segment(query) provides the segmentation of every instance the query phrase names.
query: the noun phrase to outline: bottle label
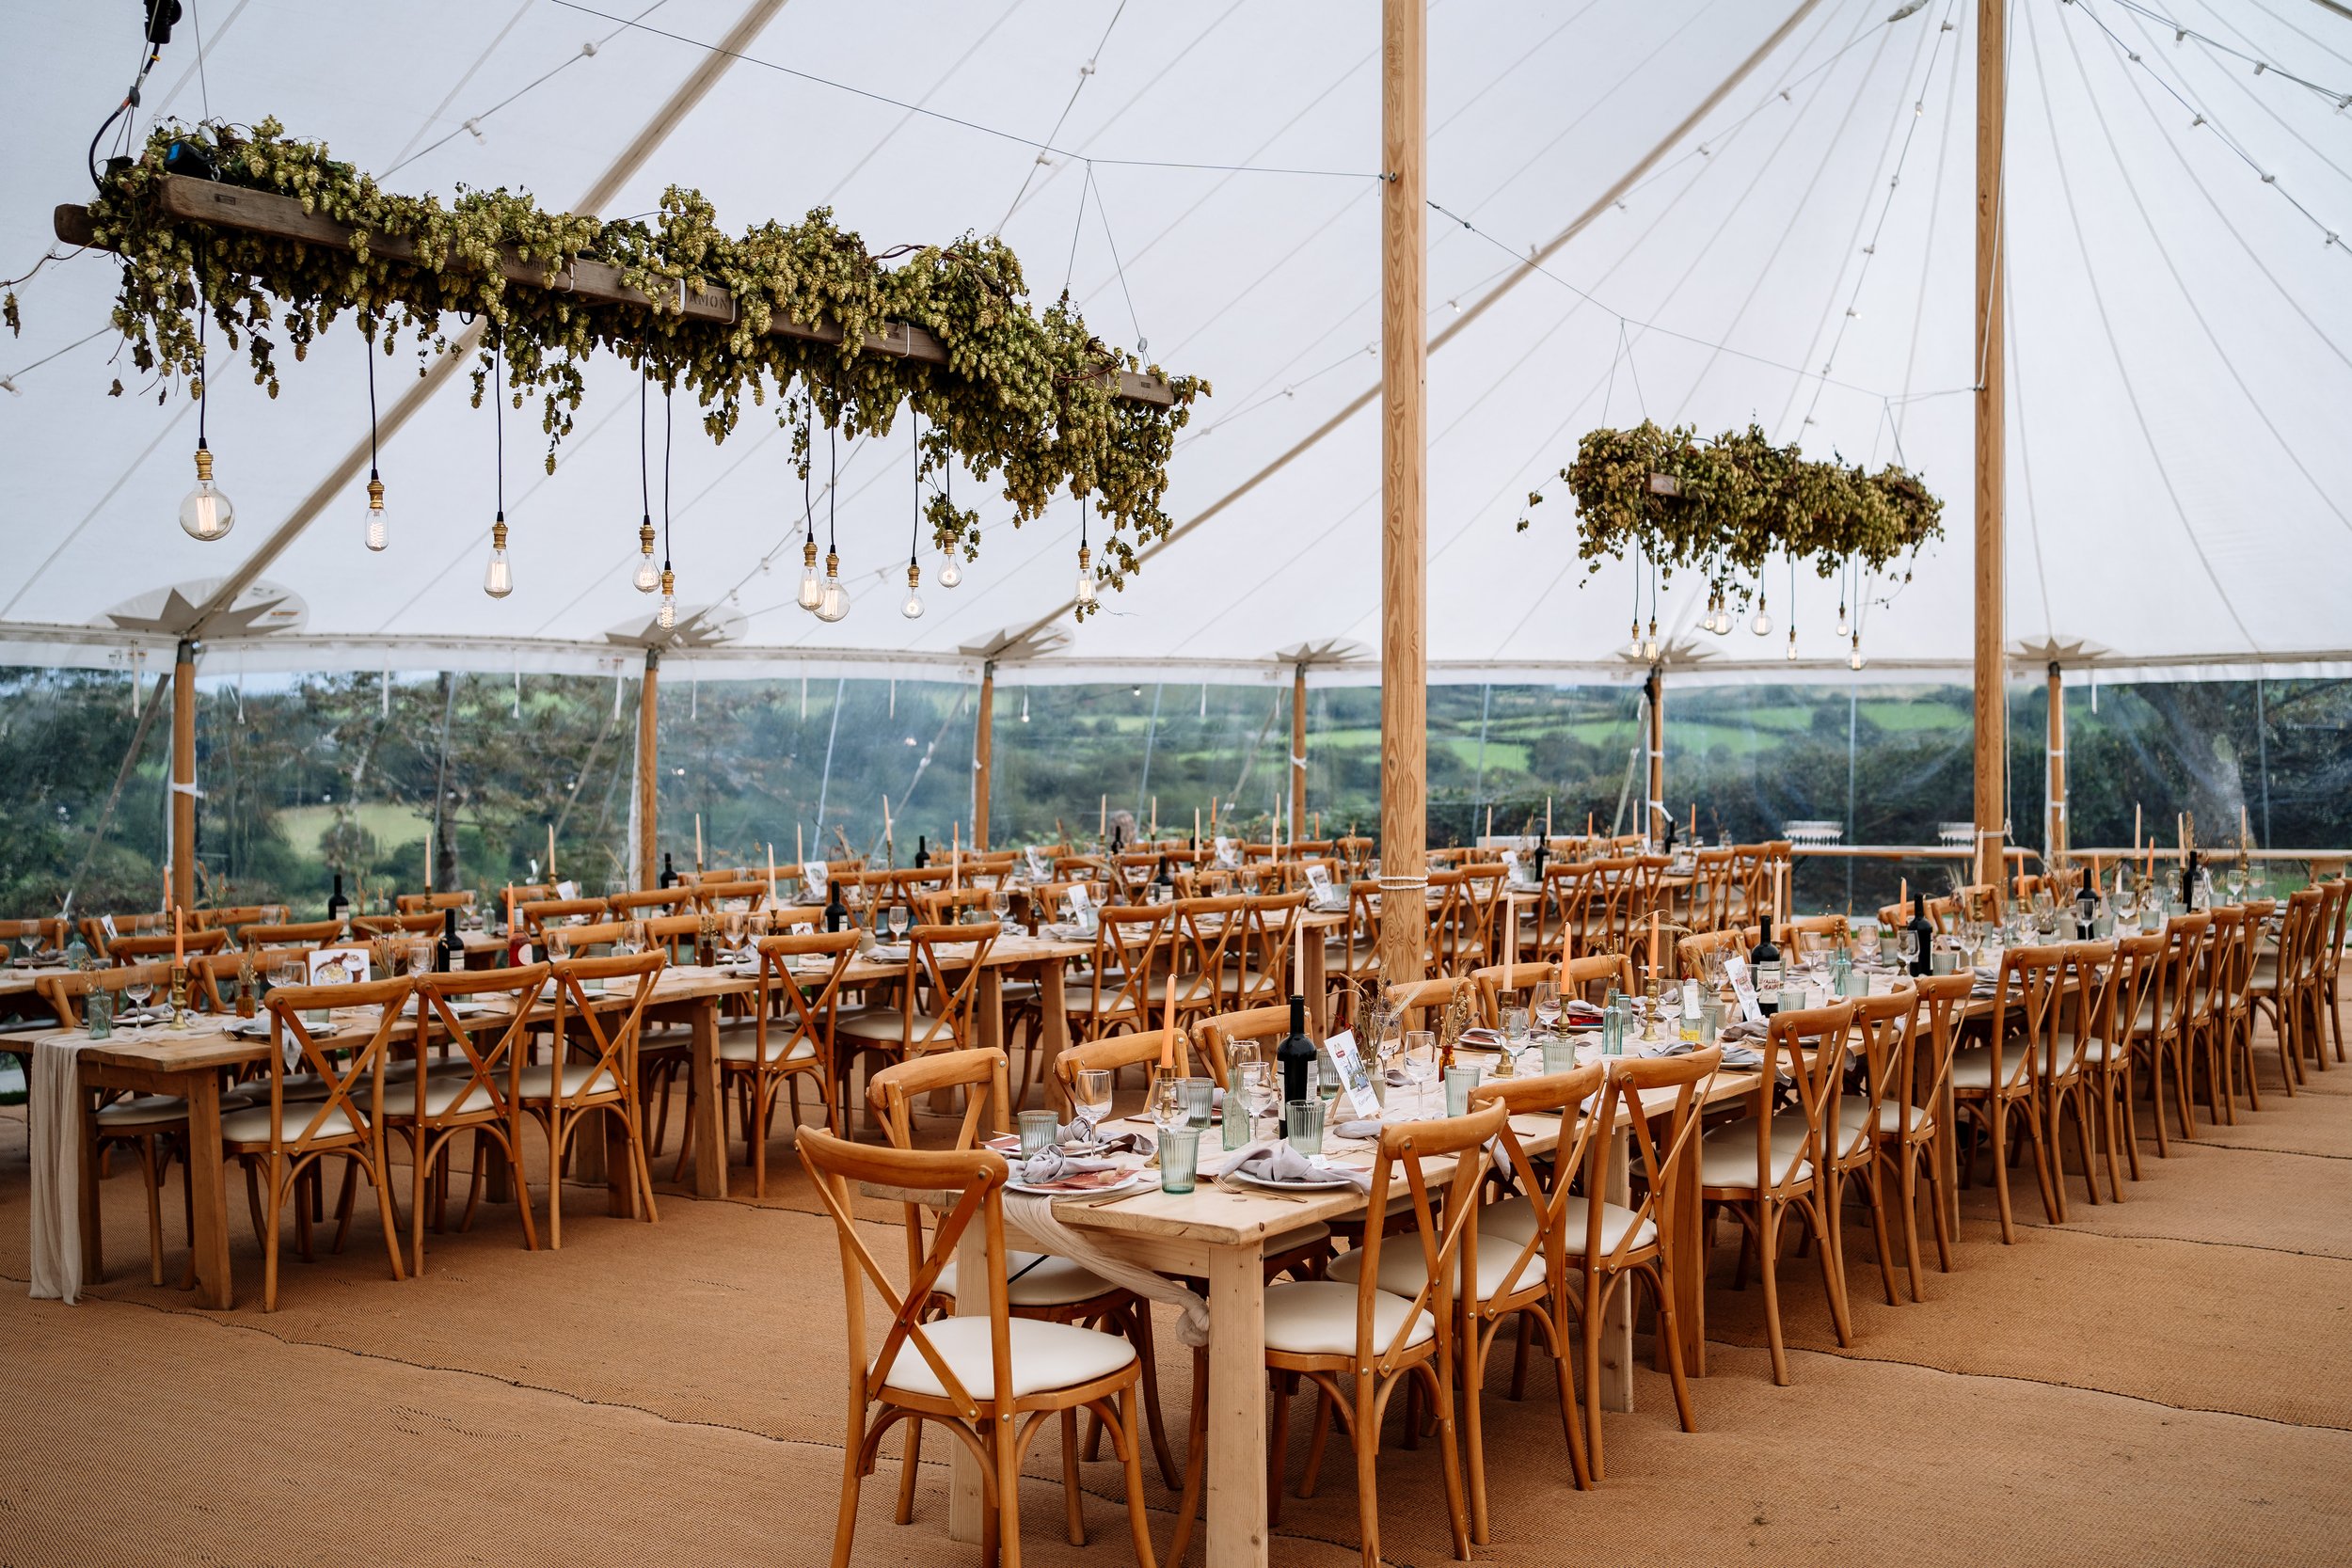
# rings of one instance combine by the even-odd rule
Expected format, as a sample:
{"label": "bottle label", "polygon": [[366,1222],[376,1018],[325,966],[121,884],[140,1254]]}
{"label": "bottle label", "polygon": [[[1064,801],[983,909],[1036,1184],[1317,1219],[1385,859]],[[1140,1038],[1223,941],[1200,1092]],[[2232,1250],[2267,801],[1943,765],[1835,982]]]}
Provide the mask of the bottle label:
{"label": "bottle label", "polygon": [[1756,987],[1761,992],[1778,992],[1782,984],[1782,965],[1776,961],[1767,961],[1758,964],[1756,971]]}

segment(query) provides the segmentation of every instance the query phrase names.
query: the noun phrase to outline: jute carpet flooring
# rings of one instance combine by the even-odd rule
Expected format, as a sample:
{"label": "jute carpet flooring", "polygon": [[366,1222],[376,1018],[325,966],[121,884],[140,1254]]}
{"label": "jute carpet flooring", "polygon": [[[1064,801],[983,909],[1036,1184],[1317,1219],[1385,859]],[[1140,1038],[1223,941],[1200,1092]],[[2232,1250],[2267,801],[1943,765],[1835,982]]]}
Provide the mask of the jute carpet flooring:
{"label": "jute carpet flooring", "polygon": [[[109,1278],[77,1309],[25,1299],[25,1128],[21,1108],[0,1112],[0,1399],[8,1459],[0,1469],[0,1563],[827,1560],[839,1489],[845,1355],[837,1247],[784,1141],[760,1204],[739,1171],[731,1201],[698,1203],[665,1186],[658,1226],[605,1219],[597,1191],[569,1186],[563,1249],[526,1253],[513,1207],[486,1205],[472,1232],[428,1236],[425,1276],[394,1286],[366,1206],[342,1254],[285,1262],[279,1312],[259,1310],[260,1251],[238,1202],[231,1222],[243,1305],[215,1314],[146,1280],[144,1207],[127,1167],[105,1184]],[[1885,1307],[1866,1227],[1849,1231],[1856,1344],[1837,1347],[1813,1259],[1780,1264],[1794,1386],[1771,1385],[1758,1289],[1730,1290],[1731,1248],[1720,1249],[1708,1294],[1709,1375],[1693,1386],[1702,1432],[1680,1433],[1663,1377],[1638,1370],[1636,1412],[1608,1418],[1609,1480],[1591,1495],[1568,1485],[1550,1369],[1538,1358],[1522,1402],[1507,1399],[1507,1351],[1486,1397],[1495,1562],[2340,1562],[2352,1551],[2352,1069],[2328,1073],[2290,1101],[2272,1064],[2264,1106],[2156,1160],[2143,1106],[2142,1181],[2094,1208],[2070,1175],[2067,1224],[2047,1225],[2027,1168],[2017,1184],[2019,1243],[1999,1246],[1989,1188],[1965,1193],[1956,1273],[1928,1272],[1925,1303]],[[914,1524],[892,1524],[900,1444],[895,1436],[865,1491],[857,1561],[965,1564],[977,1554],[945,1536],[946,1439],[927,1444]],[[1049,1435],[1030,1456],[1024,1549],[1036,1563],[1129,1560],[1116,1464],[1086,1465],[1088,1548],[1063,1540],[1058,1454]],[[1403,1449],[1393,1422],[1379,1470],[1385,1550],[1398,1563],[1449,1560],[1436,1448]],[[1318,1568],[1357,1559],[1353,1473],[1336,1441],[1315,1497],[1285,1497],[1273,1559]],[[1180,1448],[1191,1363],[1163,1324],[1160,1362],[1168,1418]],[[898,1257],[894,1211],[873,1204],[862,1219],[878,1255]],[[1147,1463],[1156,1540],[1166,1545],[1173,1500]],[[167,1274],[183,1259],[175,1172],[166,1216]],[[1301,1472],[1311,1405],[1293,1411],[1292,1482]]]}

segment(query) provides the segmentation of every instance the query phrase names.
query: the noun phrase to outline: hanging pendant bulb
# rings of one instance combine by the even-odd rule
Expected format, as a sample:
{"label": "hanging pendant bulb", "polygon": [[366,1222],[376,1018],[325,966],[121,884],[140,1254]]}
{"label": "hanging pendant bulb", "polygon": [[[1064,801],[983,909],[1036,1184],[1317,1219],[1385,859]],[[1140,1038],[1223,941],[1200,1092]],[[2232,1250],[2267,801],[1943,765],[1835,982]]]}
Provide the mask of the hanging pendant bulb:
{"label": "hanging pendant bulb", "polygon": [[1649,622],[1647,633],[1643,645],[1643,656],[1645,659],[1653,662],[1659,657],[1661,646],[1658,636],[1658,626],[1654,613]]}
{"label": "hanging pendant bulb", "polygon": [[1091,608],[1098,603],[1095,578],[1090,566],[1090,550],[1083,542],[1078,552],[1079,566],[1073,592],[1077,604],[1081,609]]}
{"label": "hanging pendant bulb", "polygon": [[1851,648],[1849,661],[1850,669],[1857,672],[1863,669],[1865,661],[1859,651],[1859,634],[1857,629],[1851,634]]}
{"label": "hanging pendant bulb", "polygon": [[1750,623],[1751,633],[1760,638],[1771,635],[1773,625],[1763,595],[1759,591],[1756,611]]}
{"label": "hanging pendant bulb", "polygon": [[814,612],[818,610],[824,598],[824,586],[818,568],[818,551],[812,536],[803,545],[803,567],[795,602],[804,610]]}
{"label": "hanging pendant bulb", "polygon": [[819,602],[815,613],[819,620],[828,623],[837,623],[845,617],[850,606],[850,596],[838,577],[838,553],[828,552],[826,559],[826,573],[822,585]]}
{"label": "hanging pendant bulb", "polygon": [[1850,635],[1850,621],[1846,606],[1841,596],[1836,626],[1836,634],[1840,640]]}
{"label": "hanging pendant bulb", "polygon": [[192,537],[209,543],[225,537],[233,527],[235,516],[233,506],[227,496],[215,485],[213,478],[213,455],[200,436],[196,454],[197,485],[183,498],[179,510],[180,526]]}
{"label": "hanging pendant bulb", "polygon": [[947,554],[938,577],[939,583],[944,588],[952,590],[961,584],[963,577],[956,555],[952,551]]}
{"label": "hanging pendant bulb", "polygon": [[513,578],[507,551],[508,528],[501,510],[498,515],[492,531],[493,547],[486,565],[483,584],[485,594],[496,599],[501,599],[509,595],[513,589]]}
{"label": "hanging pendant bulb", "polygon": [[373,467],[366,490],[369,498],[363,534],[364,546],[372,552],[383,552],[389,546],[389,515],[384,502],[385,487]]}
{"label": "hanging pendant bulb", "polygon": [[640,593],[653,593],[660,587],[660,574],[654,561],[655,531],[648,514],[642,518],[639,533],[640,557],[631,578],[632,586]]}
{"label": "hanging pendant bulb", "polygon": [[1796,630],[1793,625],[1789,628],[1787,645],[1785,651],[1785,658],[1790,662],[1798,658],[1797,637]]}
{"label": "hanging pendant bulb", "polygon": [[1629,624],[1629,638],[1626,649],[1627,657],[1636,658],[1641,657],[1642,642],[1640,623],[1638,616]]}
{"label": "hanging pendant bulb", "polygon": [[901,615],[908,620],[920,619],[925,610],[918,592],[920,572],[918,564],[911,560],[907,572],[908,594],[901,606]]}
{"label": "hanging pendant bulb", "polygon": [[660,584],[661,595],[658,616],[658,625],[664,630],[674,628],[675,621],[675,576],[666,562],[660,575]]}
{"label": "hanging pendant bulb", "polygon": [[1029,704],[1028,695],[1025,689],[1020,715],[1020,722],[1025,724],[1029,722]]}

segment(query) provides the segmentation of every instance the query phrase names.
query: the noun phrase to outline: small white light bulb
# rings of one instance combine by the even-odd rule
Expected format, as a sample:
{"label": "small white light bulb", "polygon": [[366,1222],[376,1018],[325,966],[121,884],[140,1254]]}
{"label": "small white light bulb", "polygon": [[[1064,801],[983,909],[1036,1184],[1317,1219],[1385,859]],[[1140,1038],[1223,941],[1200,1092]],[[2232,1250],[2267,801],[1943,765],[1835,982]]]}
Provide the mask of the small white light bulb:
{"label": "small white light bulb", "polygon": [[961,584],[962,576],[958,559],[952,553],[947,556],[940,572],[938,579],[941,587],[952,590]]}
{"label": "small white light bulb", "polygon": [[367,489],[369,499],[362,540],[366,548],[373,552],[383,552],[389,546],[389,515],[384,502],[385,488],[373,467]]}
{"label": "small white light bulb", "polygon": [[640,544],[640,557],[631,579],[632,585],[638,592],[649,594],[660,588],[660,575],[654,562],[653,553],[655,535],[648,515],[642,519],[639,536]]}
{"label": "small white light bulb", "polygon": [[485,593],[493,598],[501,599],[509,595],[513,589],[513,576],[506,546],[508,529],[501,511],[498,515],[492,531],[493,546],[485,569],[483,584]]}
{"label": "small white light bulb", "polygon": [[1772,629],[1773,623],[1765,607],[1763,601],[1759,599],[1756,611],[1750,624],[1750,628],[1753,634],[1758,637],[1769,636]]}
{"label": "small white light bulb", "polygon": [[658,616],[658,624],[663,630],[671,629],[675,625],[675,607],[674,573],[665,565],[659,576],[661,596]]}
{"label": "small white light bulb", "polygon": [[812,537],[805,541],[803,550],[803,565],[796,598],[799,607],[813,613],[823,602],[824,589],[818,566],[818,552]]}
{"label": "small white light bulb", "polygon": [[828,552],[826,559],[826,574],[823,580],[819,602],[814,612],[820,621],[835,624],[845,617],[850,607],[850,596],[838,577],[838,553]]}
{"label": "small white light bulb", "polygon": [[204,542],[215,542],[230,533],[235,519],[233,504],[213,483],[213,455],[200,437],[196,453],[197,484],[182,501],[178,515],[182,528],[192,537]]}
{"label": "small white light bulb", "polygon": [[901,606],[901,615],[908,620],[920,619],[925,610],[918,592],[919,582],[919,565],[911,561],[907,575],[909,592]]}

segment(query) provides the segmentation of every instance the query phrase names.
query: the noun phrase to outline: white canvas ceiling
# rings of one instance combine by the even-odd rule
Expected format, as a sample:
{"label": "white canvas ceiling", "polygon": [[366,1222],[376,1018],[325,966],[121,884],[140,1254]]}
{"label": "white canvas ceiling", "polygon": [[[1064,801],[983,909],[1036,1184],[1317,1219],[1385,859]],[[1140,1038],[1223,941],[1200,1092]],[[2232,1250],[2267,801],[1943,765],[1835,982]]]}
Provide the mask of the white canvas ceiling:
{"label": "white canvas ceiling", "polygon": [[[1430,331],[1442,332],[1639,164],[1789,18],[1794,27],[1629,190],[1430,357],[1429,644],[1433,680],[1619,677],[1635,572],[1579,562],[1565,486],[1529,515],[1523,503],[1597,422],[1743,424],[1873,467],[1898,454],[1946,499],[1947,536],[1862,624],[1871,671],[1964,671],[1971,652],[1973,5],[1941,0],[1890,21],[1896,0],[1587,0],[1553,6],[1440,0],[1430,8]],[[2078,645],[2113,677],[2352,666],[2342,599],[2352,561],[2352,447],[2341,436],[2352,378],[2352,252],[2325,235],[2352,212],[2352,113],[2287,75],[2352,92],[2352,21],[2308,0],[2010,0],[2008,620],[2013,646]],[[1041,303],[1069,282],[1098,333],[1214,383],[1174,458],[1168,512],[1190,524],[1377,383],[1377,12],[1340,0],[1119,6],[1115,0],[791,0],[608,208],[645,213],[671,182],[701,187],[731,228],[827,203],[874,248],[1003,225]],[[1367,408],[1164,548],[1083,627],[1065,610],[1075,566],[1075,503],[1016,532],[988,505],[982,558],[948,591],[929,550],[923,619],[898,613],[914,505],[905,437],[843,449],[837,526],[857,607],[830,627],[793,607],[802,488],[769,421],[714,449],[681,408],[670,483],[681,599],[720,607],[726,638],[692,655],[705,673],[969,671],[969,650],[1035,626],[1067,638],[1021,677],[1082,679],[1147,665],[1176,678],[1253,678],[1287,649],[1377,647],[1377,410]],[[746,0],[504,0],[323,7],[288,0],[192,0],[139,118],[278,119],[402,189],[504,184],[573,204],[741,15]],[[206,638],[213,669],[612,669],[653,606],[628,585],[639,505],[635,381],[607,360],[552,478],[531,416],[508,412],[506,486],[517,589],[501,602],[479,591],[492,503],[492,419],[451,381],[383,451],[396,538],[382,557],[361,548],[357,483],[262,574],[283,608]],[[274,403],[236,372],[217,378],[209,424],[238,530],[208,546],[173,526],[195,437],[188,400],[140,397],[108,334],[15,376],[0,418],[9,477],[0,657],[103,664],[147,638],[119,625],[237,567],[367,430],[361,341],[347,323],[287,372]],[[0,265],[20,272],[50,243],[52,206],[87,198],[84,148],[135,64],[135,5],[0,6],[15,141],[0,170]],[[1706,635],[1691,581],[1661,596],[1661,629],[1719,678],[1845,677],[1834,584],[1773,565],[1772,637]],[[24,336],[0,341],[0,370],[17,371],[105,325],[115,266],[86,253],[23,285]],[[1781,657],[1793,611],[1802,660]],[[1341,662],[1316,679],[1371,679]]]}

